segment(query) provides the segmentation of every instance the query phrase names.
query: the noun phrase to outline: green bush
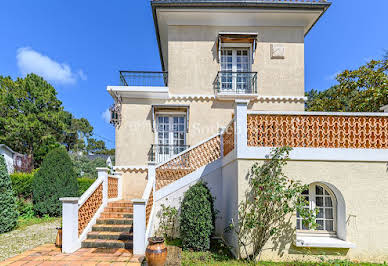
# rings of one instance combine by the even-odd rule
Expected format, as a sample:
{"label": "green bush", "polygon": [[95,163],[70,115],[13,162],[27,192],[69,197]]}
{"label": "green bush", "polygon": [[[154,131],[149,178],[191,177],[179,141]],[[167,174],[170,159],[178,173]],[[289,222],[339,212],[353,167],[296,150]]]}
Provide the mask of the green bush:
{"label": "green bush", "polygon": [[66,150],[62,147],[51,150],[44,159],[38,172],[35,174],[33,184],[33,202],[35,211],[40,215],[61,216],[61,203],[58,198],[65,197],[74,197],[78,196],[78,185],[76,175],[71,161]]}
{"label": "green bush", "polygon": [[209,250],[211,236],[214,231],[215,213],[213,205],[213,198],[207,186],[202,181],[193,186],[184,194],[184,198],[181,206],[180,225],[180,231],[182,242],[182,246],[184,249],[188,249],[196,251],[202,251]]}
{"label": "green bush", "polygon": [[14,190],[12,189],[12,185],[10,177],[7,170],[4,157],[0,154],[0,233],[11,231],[17,224],[17,209],[16,198],[14,194]]}
{"label": "green bush", "polygon": [[17,201],[17,208],[19,216],[20,217],[24,219],[33,218],[35,215],[34,207],[32,203],[32,202],[19,198]]}
{"label": "green bush", "polygon": [[16,172],[10,175],[11,180],[12,182],[12,186],[16,194],[19,198],[22,198],[27,199],[32,198],[32,186],[34,175],[36,171],[35,171],[31,173],[24,173]]}
{"label": "green bush", "polygon": [[92,185],[95,180],[96,179],[84,178],[77,178],[79,190],[78,195],[80,196]]}

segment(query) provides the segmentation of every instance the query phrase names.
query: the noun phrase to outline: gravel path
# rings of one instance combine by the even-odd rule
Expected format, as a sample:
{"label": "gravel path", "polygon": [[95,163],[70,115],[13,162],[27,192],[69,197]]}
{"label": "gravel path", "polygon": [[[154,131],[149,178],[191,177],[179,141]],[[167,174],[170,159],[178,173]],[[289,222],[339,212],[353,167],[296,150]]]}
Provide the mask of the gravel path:
{"label": "gravel path", "polygon": [[54,243],[55,241],[57,231],[56,227],[60,226],[60,220],[58,220],[51,222],[44,223],[32,225],[21,229],[14,230],[8,233],[0,234],[0,262],[8,258],[16,255],[22,252],[46,243]]}

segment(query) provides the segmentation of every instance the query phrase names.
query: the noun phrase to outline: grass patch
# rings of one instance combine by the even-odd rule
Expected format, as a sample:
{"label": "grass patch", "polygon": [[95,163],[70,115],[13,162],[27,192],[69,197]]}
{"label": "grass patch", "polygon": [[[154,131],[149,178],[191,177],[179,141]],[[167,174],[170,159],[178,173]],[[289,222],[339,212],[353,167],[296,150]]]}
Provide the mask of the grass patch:
{"label": "grass patch", "polygon": [[[224,243],[221,239],[211,239],[211,250],[204,252],[196,252],[185,250],[182,251],[182,259],[181,263],[188,266],[195,265],[206,265],[236,266],[249,265],[268,266],[272,265],[283,266],[350,266],[357,265],[366,266],[383,265],[387,265],[386,263],[382,264],[368,263],[354,263],[349,261],[343,260],[329,260],[321,262],[271,262],[264,261],[258,262],[250,262],[242,260],[236,260],[231,253],[228,247]],[[172,246],[182,247],[180,238],[173,240],[167,240],[166,243],[167,245]]]}
{"label": "grass patch", "polygon": [[16,229],[23,229],[31,225],[45,223],[57,221],[61,221],[59,220],[62,218],[45,216],[41,217],[22,217],[22,216],[18,218],[18,221]]}

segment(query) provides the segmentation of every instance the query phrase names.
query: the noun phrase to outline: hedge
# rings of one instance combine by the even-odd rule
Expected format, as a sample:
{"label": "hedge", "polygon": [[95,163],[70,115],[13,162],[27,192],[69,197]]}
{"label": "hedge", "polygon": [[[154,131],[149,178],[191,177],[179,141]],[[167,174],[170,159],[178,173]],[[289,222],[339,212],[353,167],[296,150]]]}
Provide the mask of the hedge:
{"label": "hedge", "polygon": [[182,248],[197,251],[205,251],[210,249],[210,238],[214,232],[215,216],[213,204],[214,199],[206,185],[202,181],[189,188],[189,190],[185,192],[183,201],[181,205],[180,224],[180,233],[182,241]]}
{"label": "hedge", "polygon": [[[28,199],[32,198],[32,186],[34,175],[37,172],[35,171],[32,173],[23,173],[17,172],[10,175],[12,183],[13,191],[14,189],[15,193],[19,198]],[[80,196],[92,185],[95,180],[96,179],[84,178],[77,178],[78,185],[79,189],[79,196]]]}
{"label": "hedge", "polygon": [[17,212],[17,204],[13,189],[12,188],[12,184],[8,173],[6,164],[3,155],[0,155],[0,233],[2,233],[10,231],[16,226],[17,222],[18,213]]}
{"label": "hedge", "polygon": [[39,170],[35,175],[33,179],[33,199],[34,209],[38,215],[60,216],[62,211],[62,205],[58,198],[67,197],[77,197],[79,192],[78,189],[78,185],[75,172],[70,158],[65,148],[60,147],[52,150],[47,154],[43,161]]}

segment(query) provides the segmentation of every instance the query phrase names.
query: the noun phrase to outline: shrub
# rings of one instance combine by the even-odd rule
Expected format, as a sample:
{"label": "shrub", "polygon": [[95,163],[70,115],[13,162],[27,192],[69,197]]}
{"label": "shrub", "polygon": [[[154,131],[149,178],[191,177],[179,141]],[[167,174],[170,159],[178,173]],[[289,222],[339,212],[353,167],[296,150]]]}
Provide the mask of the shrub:
{"label": "shrub", "polygon": [[92,185],[95,180],[96,179],[84,178],[77,178],[79,190],[78,195],[80,196]]}
{"label": "shrub", "polygon": [[35,216],[34,206],[33,206],[32,202],[19,198],[17,201],[17,207],[18,213],[20,217],[25,219],[32,218]]}
{"label": "shrub", "polygon": [[32,187],[35,171],[31,173],[26,173],[16,172],[10,175],[10,176],[12,182],[12,186],[17,196],[26,199],[32,198]]}
{"label": "shrub", "polygon": [[207,186],[202,181],[193,186],[186,192],[181,206],[180,225],[180,233],[182,241],[182,248],[198,251],[210,250],[210,238],[214,229],[214,224],[215,214],[213,206],[213,198]]}
{"label": "shrub", "polygon": [[43,161],[39,170],[35,175],[33,183],[33,202],[35,211],[40,215],[46,214],[52,216],[57,216],[61,215],[61,203],[58,198],[65,197],[74,197],[78,196],[78,185],[75,172],[73,168],[73,165],[66,151],[63,147],[59,147],[52,150],[47,154]]}
{"label": "shrub", "polygon": [[168,240],[174,239],[175,234],[176,230],[176,226],[178,218],[178,209],[174,207],[168,206],[163,205],[165,204],[161,204],[161,209],[159,213],[158,214],[159,219],[160,219],[159,223],[159,227],[158,234],[163,236],[164,237]]}
{"label": "shrub", "polygon": [[4,157],[0,154],[0,233],[11,231],[15,227],[17,223],[17,209],[16,198],[13,191],[12,186],[11,180],[7,170]]}

